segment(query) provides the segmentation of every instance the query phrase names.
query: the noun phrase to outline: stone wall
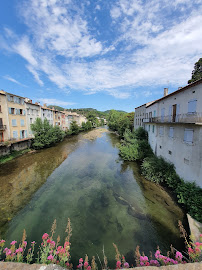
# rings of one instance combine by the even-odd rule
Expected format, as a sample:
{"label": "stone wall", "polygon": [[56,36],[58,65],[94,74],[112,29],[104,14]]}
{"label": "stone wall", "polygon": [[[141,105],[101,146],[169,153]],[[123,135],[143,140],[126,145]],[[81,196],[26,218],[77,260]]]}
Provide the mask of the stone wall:
{"label": "stone wall", "polygon": [[6,145],[4,144],[0,145],[0,156],[3,156],[11,154],[12,151],[18,151],[26,149],[31,147],[31,143],[32,139],[23,139],[25,140],[16,141],[9,143],[11,144]]}
{"label": "stone wall", "polygon": [[[19,270],[60,270],[67,269],[62,267],[54,265],[47,265],[31,264],[33,265],[18,263],[0,262],[0,270],[14,270],[12,269]],[[132,269],[137,270],[202,270],[202,263],[191,263],[187,264],[183,264],[167,266],[158,267],[152,266],[145,267],[129,268],[132,270]]]}

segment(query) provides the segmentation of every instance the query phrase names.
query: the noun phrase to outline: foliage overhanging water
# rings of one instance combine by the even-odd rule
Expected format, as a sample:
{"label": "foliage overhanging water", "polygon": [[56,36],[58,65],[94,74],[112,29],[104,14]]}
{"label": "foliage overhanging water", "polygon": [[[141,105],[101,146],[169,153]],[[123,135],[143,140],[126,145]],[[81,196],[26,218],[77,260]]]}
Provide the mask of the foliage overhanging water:
{"label": "foliage overhanging water", "polygon": [[182,241],[179,237],[179,231],[177,225],[178,219],[183,220],[184,216],[182,211],[165,191],[154,184],[147,181],[140,175],[137,164],[133,162],[123,162],[119,157],[116,145],[119,141],[116,135],[105,132],[102,137],[91,140],[86,140],[83,134],[69,138],[54,147],[22,156],[0,167],[0,237],[5,238],[8,242],[14,239],[20,241],[24,227],[28,236],[28,241],[37,241],[40,245],[42,233],[50,231],[53,220],[57,219],[57,228],[55,238],[59,235],[63,239],[68,216],[71,220],[73,232],[71,240],[71,254],[73,262],[86,254],[90,257],[97,254],[103,258],[103,247],[110,264],[114,259],[115,254],[112,244],[113,242],[117,244],[121,253],[126,256],[127,261],[134,263],[134,249],[139,244],[142,250],[149,255],[149,251],[154,251],[158,245],[163,252],[168,251],[171,243],[179,250],[182,246]]}

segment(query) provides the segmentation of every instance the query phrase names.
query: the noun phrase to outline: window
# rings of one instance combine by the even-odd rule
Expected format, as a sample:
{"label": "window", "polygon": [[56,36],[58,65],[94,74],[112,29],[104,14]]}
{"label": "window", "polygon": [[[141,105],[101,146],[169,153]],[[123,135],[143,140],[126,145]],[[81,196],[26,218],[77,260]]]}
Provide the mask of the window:
{"label": "window", "polygon": [[187,165],[189,165],[189,160],[185,158],[184,159],[184,163]]}
{"label": "window", "polygon": [[150,124],[149,126],[149,130],[147,131],[150,131]]}
{"label": "window", "polygon": [[29,115],[30,114],[30,110],[28,108],[27,110],[27,114]]}
{"label": "window", "polygon": [[175,128],[171,127],[169,129],[169,137],[172,138],[174,137],[174,129]]}
{"label": "window", "polygon": [[188,113],[192,114],[190,113],[196,113],[196,108],[197,100],[190,100],[188,103]]}
{"label": "window", "polygon": [[13,131],[13,138],[18,138],[18,132],[17,131]]}
{"label": "window", "polygon": [[12,96],[10,96],[10,101],[13,102],[14,101],[14,97]]}
{"label": "window", "polygon": [[9,114],[15,114],[15,109],[13,108],[9,108]]}
{"label": "window", "polygon": [[0,114],[2,112],[1,108],[1,104],[0,107]]}
{"label": "window", "polygon": [[12,119],[12,126],[17,126],[17,120],[16,119]]}
{"label": "window", "polygon": [[30,124],[34,123],[33,122],[33,119],[31,117],[30,119]]}
{"label": "window", "polygon": [[172,155],[172,151],[168,150],[170,151],[168,151],[169,155]]}
{"label": "window", "polygon": [[153,115],[155,118],[156,116],[156,110],[154,110]]}
{"label": "window", "polygon": [[185,129],[184,134],[184,141],[187,143],[192,144],[193,142],[193,131],[194,133],[193,129]]}
{"label": "window", "polygon": [[162,147],[160,144],[159,146],[160,150]]}
{"label": "window", "polygon": [[23,115],[23,110],[21,109],[19,109],[19,114],[22,115]]}
{"label": "window", "polygon": [[153,124],[152,129],[153,134],[155,130],[155,126]]}
{"label": "window", "polygon": [[24,123],[24,119],[21,119],[20,122],[21,122],[21,126],[22,126],[26,125]]}
{"label": "window", "polygon": [[164,122],[165,110],[165,108],[162,108],[161,111],[161,122]]}
{"label": "window", "polygon": [[159,128],[159,135],[162,136],[164,135],[164,128],[165,127],[161,126]]}

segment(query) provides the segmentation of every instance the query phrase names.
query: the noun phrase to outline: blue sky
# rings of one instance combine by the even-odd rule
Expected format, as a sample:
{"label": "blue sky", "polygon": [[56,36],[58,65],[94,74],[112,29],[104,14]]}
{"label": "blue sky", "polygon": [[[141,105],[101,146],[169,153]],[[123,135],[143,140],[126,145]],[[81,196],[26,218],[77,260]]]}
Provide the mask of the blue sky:
{"label": "blue sky", "polygon": [[195,63],[202,55],[202,0],[86,0],[9,0],[0,2],[0,88],[13,93],[24,96],[43,103],[59,105],[68,108],[77,108],[92,107],[99,110],[118,109],[130,112],[136,107],[146,102],[159,98],[163,95],[163,88],[168,87],[170,93],[180,86],[184,86],[190,78]]}

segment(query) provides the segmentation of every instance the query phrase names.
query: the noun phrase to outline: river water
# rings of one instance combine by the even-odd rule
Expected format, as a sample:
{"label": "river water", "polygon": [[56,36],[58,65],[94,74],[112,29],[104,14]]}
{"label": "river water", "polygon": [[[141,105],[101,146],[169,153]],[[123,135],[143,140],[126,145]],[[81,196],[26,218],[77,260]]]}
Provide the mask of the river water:
{"label": "river water", "polygon": [[42,233],[49,233],[54,219],[58,220],[55,238],[60,234],[61,240],[65,238],[65,228],[69,217],[72,225],[71,250],[72,262],[74,263],[87,254],[90,258],[94,255],[103,258],[103,248],[111,266],[115,256],[115,252],[112,243],[117,244],[120,251],[130,263],[134,263],[134,251],[137,245],[149,256],[149,251],[154,252],[157,246],[164,252],[170,249],[170,243],[178,249],[182,249],[182,241],[179,237],[178,220],[184,220],[184,213],[173,201],[166,191],[143,178],[140,174],[138,166],[135,162],[124,162],[119,158],[116,144],[120,141],[115,134],[106,131],[99,137],[89,139],[83,134],[66,139],[55,147],[27,154],[0,166],[0,237],[8,241],[21,239],[23,230],[26,229],[28,242],[34,240],[40,245]]}

